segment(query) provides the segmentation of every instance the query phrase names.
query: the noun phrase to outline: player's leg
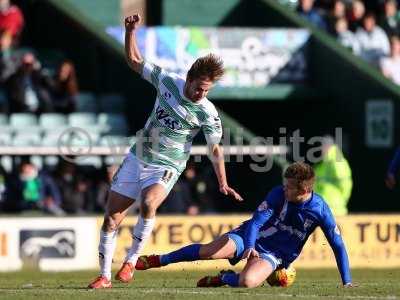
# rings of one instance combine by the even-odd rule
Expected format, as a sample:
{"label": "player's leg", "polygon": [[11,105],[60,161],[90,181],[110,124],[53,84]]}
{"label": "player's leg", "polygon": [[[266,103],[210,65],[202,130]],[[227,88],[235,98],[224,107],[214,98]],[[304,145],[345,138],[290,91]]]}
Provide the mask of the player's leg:
{"label": "player's leg", "polygon": [[142,198],[140,212],[137,223],[134,228],[132,235],[133,241],[122,266],[116,275],[116,279],[126,283],[132,280],[133,276],[134,268],[141,252],[152,232],[155,222],[155,215],[157,209],[165,199],[169,190],[167,190],[163,184],[156,183],[147,187],[143,190],[141,198]]}
{"label": "player's leg", "polygon": [[106,212],[104,218],[103,224],[100,233],[100,240],[98,249],[99,251],[100,276],[88,286],[91,288],[102,288],[111,287],[111,275],[112,259],[115,251],[117,236],[117,230],[120,224],[125,217],[129,208],[135,200],[131,199],[116,192],[110,190],[107,202]]}
{"label": "player's leg", "polygon": [[107,205],[104,220],[100,234],[99,253],[99,258],[101,271],[101,275],[89,287],[94,288],[108,287],[108,280],[110,285],[112,259],[116,246],[117,232],[118,227],[127,214],[127,210],[139,196],[140,188],[138,184],[138,177],[140,172],[136,158],[132,154],[128,154],[114,176],[112,181],[110,190],[107,201]]}
{"label": "player's leg", "polygon": [[162,255],[141,256],[136,264],[136,270],[143,270],[165,266],[173,263],[186,262],[200,260],[226,259],[233,258],[236,251],[236,244],[226,235],[224,235],[207,244],[190,244],[170,253]]}
{"label": "player's leg", "polygon": [[[269,275],[275,270],[276,266],[272,261],[259,257],[255,257],[248,260],[245,267],[239,275],[237,279],[232,277],[231,283],[227,282],[228,285],[233,286],[238,286],[242,287],[251,288],[257,287],[263,284]],[[225,278],[225,281],[228,281],[228,278]]]}

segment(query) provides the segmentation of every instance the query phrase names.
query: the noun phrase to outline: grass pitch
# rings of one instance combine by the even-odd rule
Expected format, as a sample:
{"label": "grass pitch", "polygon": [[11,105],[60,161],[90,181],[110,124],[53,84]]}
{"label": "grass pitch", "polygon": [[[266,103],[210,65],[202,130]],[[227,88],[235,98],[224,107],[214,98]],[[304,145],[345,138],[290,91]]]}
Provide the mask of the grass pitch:
{"label": "grass pitch", "polygon": [[195,288],[197,280],[204,275],[216,273],[216,271],[193,271],[183,270],[178,272],[172,271],[147,271],[137,272],[135,281],[129,284],[113,283],[114,288],[106,290],[87,290],[86,287],[91,279],[97,276],[96,271],[59,273],[44,273],[36,271],[27,271],[8,273],[0,273],[0,299],[19,299],[23,300],[36,299],[66,299],[70,300],[91,299],[102,299],[106,300],[115,299],[199,299],[203,300],[210,299],[260,299],[264,300],[269,299],[371,299],[400,299],[400,269],[381,270],[365,269],[352,270],[354,282],[358,283],[360,287],[349,289],[340,288],[338,271],[334,269],[308,270],[297,270],[297,277],[293,286],[288,288],[272,288],[267,285],[254,289],[232,288],[227,287],[215,288]]}

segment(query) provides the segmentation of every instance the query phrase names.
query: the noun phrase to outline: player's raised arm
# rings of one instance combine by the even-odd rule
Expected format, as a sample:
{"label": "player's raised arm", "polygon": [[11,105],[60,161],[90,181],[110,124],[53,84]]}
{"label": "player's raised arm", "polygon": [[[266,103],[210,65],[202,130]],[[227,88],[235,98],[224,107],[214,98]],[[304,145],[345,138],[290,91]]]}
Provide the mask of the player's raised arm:
{"label": "player's raised arm", "polygon": [[140,23],[141,19],[140,14],[135,14],[126,18],[125,19],[125,49],[126,59],[129,66],[137,73],[141,73],[142,66],[143,60],[140,53],[137,45],[136,36],[136,31]]}
{"label": "player's raised arm", "polygon": [[323,209],[323,215],[320,225],[334,253],[339,271],[342,279],[343,287],[353,287],[349,263],[349,261],[347,253],[340,231],[328,206],[326,204]]}
{"label": "player's raised arm", "polygon": [[243,199],[240,194],[239,194],[232,188],[228,186],[226,175],[224,158],[223,151],[222,147],[218,144],[214,144],[210,146],[211,152],[211,159],[213,166],[215,172],[218,180],[220,192],[224,194],[232,197],[236,200],[239,201],[243,201]]}

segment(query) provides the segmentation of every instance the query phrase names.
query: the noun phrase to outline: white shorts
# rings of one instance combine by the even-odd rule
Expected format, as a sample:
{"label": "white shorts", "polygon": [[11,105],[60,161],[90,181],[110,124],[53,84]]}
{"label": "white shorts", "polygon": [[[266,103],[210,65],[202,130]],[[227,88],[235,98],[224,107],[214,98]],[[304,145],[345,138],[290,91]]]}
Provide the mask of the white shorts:
{"label": "white shorts", "polygon": [[176,182],[180,175],[176,169],[166,166],[151,165],[137,159],[137,157],[131,152],[127,154],[127,155],[112,179],[111,190],[129,198],[137,200],[140,199],[142,190],[149,186],[157,183],[163,185],[166,191],[166,194],[168,194]]}

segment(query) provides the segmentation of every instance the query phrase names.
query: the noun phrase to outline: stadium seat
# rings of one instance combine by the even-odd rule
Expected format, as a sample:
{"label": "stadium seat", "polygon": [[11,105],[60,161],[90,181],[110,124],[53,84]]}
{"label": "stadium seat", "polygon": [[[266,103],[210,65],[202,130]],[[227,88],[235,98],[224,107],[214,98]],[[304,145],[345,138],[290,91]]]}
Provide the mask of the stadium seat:
{"label": "stadium seat", "polygon": [[15,128],[20,128],[33,127],[31,126],[36,127],[38,124],[36,116],[34,114],[26,113],[13,113],[15,114],[11,114],[9,121],[11,126]]}
{"label": "stadium seat", "polygon": [[99,140],[99,146],[107,146],[105,147],[112,146],[125,146],[127,147],[133,144],[136,140],[136,138],[134,137],[129,137],[118,135],[104,135],[106,136],[102,136]]}
{"label": "stadium seat", "polygon": [[11,144],[12,138],[11,133],[7,132],[1,132],[0,130],[0,146],[10,146]]}
{"label": "stadium seat", "polygon": [[81,156],[75,160],[76,164],[80,166],[93,166],[98,169],[102,167],[102,158],[99,156]]}
{"label": "stadium seat", "polygon": [[46,166],[48,168],[52,168],[57,166],[59,162],[59,157],[57,156],[50,155],[46,155],[45,157],[44,155],[43,162],[44,166]]}
{"label": "stadium seat", "polygon": [[12,140],[12,145],[21,147],[26,146],[37,146],[41,145],[41,137],[39,133],[31,132],[23,132],[21,131],[14,135],[14,136]]}
{"label": "stadium seat", "polygon": [[104,94],[99,97],[100,107],[102,112],[109,113],[123,113],[125,110],[125,106],[126,100],[122,95],[118,94]]}
{"label": "stadium seat", "polygon": [[127,135],[128,131],[128,127],[126,121],[125,116],[121,114],[100,113],[98,116],[98,125],[102,128],[102,132],[107,134],[110,135],[120,135],[122,136]]}
{"label": "stadium seat", "polygon": [[88,113],[78,112],[76,113],[71,113],[68,117],[68,122],[71,127],[74,127],[79,128],[86,132],[90,133],[99,134],[102,130],[102,129],[97,123],[97,119],[96,114],[92,113]]}
{"label": "stadium seat", "polygon": [[51,129],[64,128],[68,125],[67,121],[67,117],[65,115],[57,113],[43,113],[43,114],[39,116],[39,125],[43,128],[47,130],[47,129]]}
{"label": "stadium seat", "polygon": [[82,92],[77,95],[77,104],[76,102],[78,112],[85,112],[96,113],[100,110],[99,109],[96,97],[92,93],[86,92]]}
{"label": "stadium seat", "polygon": [[96,116],[97,115],[93,113],[77,112],[69,114],[68,118],[68,122],[70,126],[80,127],[95,126],[97,122]]}
{"label": "stadium seat", "polygon": [[3,168],[7,173],[11,173],[13,169],[13,160],[11,156],[5,155],[0,157],[0,163]]}
{"label": "stadium seat", "polygon": [[5,114],[0,114],[0,133],[6,133],[10,132],[11,129],[8,122],[8,116]]}
{"label": "stadium seat", "polygon": [[41,132],[41,128],[38,126],[38,122],[37,118],[34,114],[26,113],[13,113],[15,114],[11,114],[10,118],[9,118],[10,130],[17,134],[17,135],[25,133],[39,134]]}
{"label": "stadium seat", "polygon": [[62,134],[62,133],[55,132],[51,131],[46,131],[48,132],[45,132],[41,141],[41,145],[49,147],[56,146],[58,145],[58,142]]}
{"label": "stadium seat", "polygon": [[8,116],[5,114],[0,114],[0,126],[7,126],[8,124]]}
{"label": "stadium seat", "polygon": [[125,156],[126,155],[109,155],[105,157],[104,160],[105,165],[110,166],[114,165],[118,165],[121,164]]}

